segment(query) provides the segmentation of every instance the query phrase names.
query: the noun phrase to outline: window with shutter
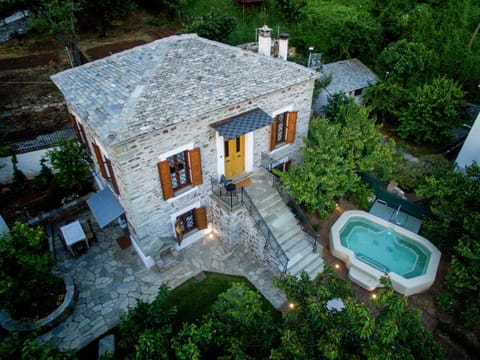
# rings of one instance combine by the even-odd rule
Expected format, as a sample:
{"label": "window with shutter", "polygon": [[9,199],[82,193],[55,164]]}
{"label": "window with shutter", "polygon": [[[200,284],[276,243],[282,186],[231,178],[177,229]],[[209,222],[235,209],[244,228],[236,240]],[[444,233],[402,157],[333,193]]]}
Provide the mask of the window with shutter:
{"label": "window with shutter", "polygon": [[100,149],[98,145],[94,143],[92,143],[92,144],[99,167],[103,178],[108,179],[104,161]]}
{"label": "window with shutter", "polygon": [[296,124],[297,116],[297,112],[286,112],[276,116],[272,124],[271,128],[271,132],[270,149],[271,151],[280,146],[286,143],[293,143],[295,139]]}
{"label": "window with shutter", "polygon": [[191,150],[186,150],[170,156],[165,160],[159,162],[158,167],[164,198],[165,200],[174,196],[174,193],[189,186],[197,186],[203,183],[200,149],[198,147]]}
{"label": "window with shutter", "polygon": [[296,128],[297,116],[297,112],[289,112],[288,115],[287,133],[286,140],[287,143],[293,143],[295,139]]}
{"label": "window with shutter", "polygon": [[107,166],[109,175],[109,179],[108,179],[111,183],[113,189],[116,194],[119,195],[119,190],[115,175],[112,168],[111,161],[107,158],[106,157],[105,162]]}
{"label": "window with shutter", "polygon": [[198,229],[201,230],[206,229],[208,226],[207,220],[206,209],[205,207],[200,207],[202,208],[198,208],[194,209],[194,213],[195,221],[196,224]]}

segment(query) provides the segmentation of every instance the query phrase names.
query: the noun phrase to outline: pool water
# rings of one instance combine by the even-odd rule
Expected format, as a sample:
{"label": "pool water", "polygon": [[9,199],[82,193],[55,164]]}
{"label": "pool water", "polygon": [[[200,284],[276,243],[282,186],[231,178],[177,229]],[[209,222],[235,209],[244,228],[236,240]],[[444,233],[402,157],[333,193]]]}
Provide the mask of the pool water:
{"label": "pool water", "polygon": [[423,245],[405,236],[394,231],[393,227],[385,227],[379,224],[370,222],[362,218],[351,218],[340,232],[340,241],[343,246],[353,251],[357,259],[377,269],[386,273],[393,272],[405,278],[409,279],[426,273],[431,253]]}

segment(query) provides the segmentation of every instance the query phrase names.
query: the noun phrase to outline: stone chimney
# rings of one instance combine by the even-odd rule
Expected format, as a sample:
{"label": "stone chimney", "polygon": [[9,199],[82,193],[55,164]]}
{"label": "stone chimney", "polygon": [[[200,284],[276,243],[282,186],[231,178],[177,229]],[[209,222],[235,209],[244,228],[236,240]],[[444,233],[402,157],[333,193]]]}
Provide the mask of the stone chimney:
{"label": "stone chimney", "polygon": [[267,56],[271,56],[271,49],[272,41],[271,37],[272,29],[271,29],[266,25],[264,25],[264,26],[258,29],[259,33],[258,38],[258,53]]}
{"label": "stone chimney", "polygon": [[287,60],[288,52],[288,39],[289,35],[286,33],[281,33],[279,36],[279,42],[278,40],[279,46],[278,57],[284,59],[282,60]]}

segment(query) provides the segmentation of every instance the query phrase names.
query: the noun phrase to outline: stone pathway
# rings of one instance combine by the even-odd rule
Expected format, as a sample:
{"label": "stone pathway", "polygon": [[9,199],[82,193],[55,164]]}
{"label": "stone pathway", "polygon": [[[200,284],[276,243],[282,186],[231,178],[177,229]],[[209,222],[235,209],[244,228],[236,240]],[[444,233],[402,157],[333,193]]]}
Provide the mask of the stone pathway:
{"label": "stone pathway", "polygon": [[166,271],[160,272],[154,268],[146,269],[132,246],[122,250],[114,240],[122,234],[120,227],[112,224],[103,230],[96,232],[98,242],[93,242],[85,254],[74,257],[64,250],[62,246],[57,246],[57,257],[60,270],[71,275],[78,290],[78,300],[73,312],[62,324],[39,337],[41,341],[52,340],[61,350],[80,349],[118,324],[120,316],[136,305],[137,298],[150,303],[154,299],[161,284],[166,283],[173,289],[202,271],[211,271],[244,276],[278,309],[287,301],[285,295],[273,285],[273,275],[264,267],[249,257],[247,252],[241,245],[229,250],[216,238],[206,237],[181,251],[183,258],[180,262]]}

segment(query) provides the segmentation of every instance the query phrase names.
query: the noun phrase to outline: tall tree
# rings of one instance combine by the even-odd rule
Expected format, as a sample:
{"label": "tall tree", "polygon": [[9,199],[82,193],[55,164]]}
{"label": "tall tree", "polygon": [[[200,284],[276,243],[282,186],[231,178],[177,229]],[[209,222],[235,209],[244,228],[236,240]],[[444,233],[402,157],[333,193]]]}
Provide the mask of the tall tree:
{"label": "tall tree", "polygon": [[409,104],[402,112],[399,117],[399,125],[397,128],[398,135],[403,138],[412,137],[416,143],[427,142],[441,144],[450,140],[452,136],[452,129],[462,124],[462,119],[460,115],[460,111],[464,105],[464,94],[459,84],[452,80],[444,77],[440,77],[433,80],[432,84],[425,84],[419,87],[412,93]]}
{"label": "tall tree", "polygon": [[309,137],[305,139],[306,145],[302,150],[304,157],[304,162],[300,165],[293,165],[288,172],[279,174],[285,188],[294,195],[297,201],[306,206],[310,212],[317,211],[320,217],[324,218],[335,209],[335,200],[345,195],[355,202],[366,207],[368,203],[367,198],[372,194],[362,182],[358,172],[376,171],[382,178],[389,179],[396,162],[396,157],[393,147],[393,142],[384,138],[373,118],[369,118],[366,108],[356,105],[352,98],[348,105],[341,106],[335,118],[331,121],[325,118],[316,117],[311,121]]}
{"label": "tall tree", "polygon": [[47,151],[47,156],[53,168],[57,171],[54,175],[57,182],[62,188],[75,191],[82,192],[90,175],[89,158],[83,145],[75,140],[70,140],[66,141],[61,141],[56,148]]}
{"label": "tall tree", "polygon": [[77,21],[76,14],[81,8],[81,2],[78,0],[47,0],[33,3],[31,9],[32,9],[31,24],[40,31],[48,32],[57,36],[66,50],[69,62],[71,67],[82,64],[81,51],[77,41],[76,30],[76,23]]}
{"label": "tall tree", "polygon": [[[271,359],[356,359],[360,358],[373,359],[442,359],[441,349],[432,336],[422,325],[419,311],[408,306],[406,297],[395,294],[388,280],[383,279],[384,288],[377,291],[377,298],[372,301],[375,311],[370,311],[366,304],[357,301],[348,282],[333,272],[330,267],[326,266],[324,272],[313,281],[309,279],[307,274],[303,273],[299,279],[288,275],[278,282],[278,286],[284,290],[293,309],[284,316],[282,342],[279,348],[273,350]],[[328,303],[331,299],[341,299],[344,307],[331,308]]]}
{"label": "tall tree", "polygon": [[312,45],[315,49],[315,51],[324,53],[324,57],[329,60],[334,60],[355,57],[370,59],[375,57],[378,51],[381,40],[382,29],[368,11],[354,5],[344,5],[337,2],[325,1],[308,1],[301,14],[302,20],[298,25],[298,34],[297,40],[300,44],[299,48],[305,50]]}
{"label": "tall tree", "polygon": [[392,43],[382,51],[377,61],[377,73],[386,75],[391,80],[398,82],[404,86],[409,86],[421,83],[425,76],[428,68],[429,60],[431,54],[423,44],[418,42],[411,42],[404,39]]}
{"label": "tall tree", "polygon": [[424,184],[418,189],[417,193],[429,201],[432,210],[438,217],[427,221],[422,226],[427,237],[437,244],[445,255],[450,257],[450,262],[444,284],[446,292],[438,298],[439,304],[443,310],[461,312],[461,318],[467,326],[479,325],[480,321],[480,243],[478,237],[480,230],[480,204],[477,200],[480,196],[480,166],[475,163],[465,168],[465,172],[459,171],[449,171],[427,178]]}

